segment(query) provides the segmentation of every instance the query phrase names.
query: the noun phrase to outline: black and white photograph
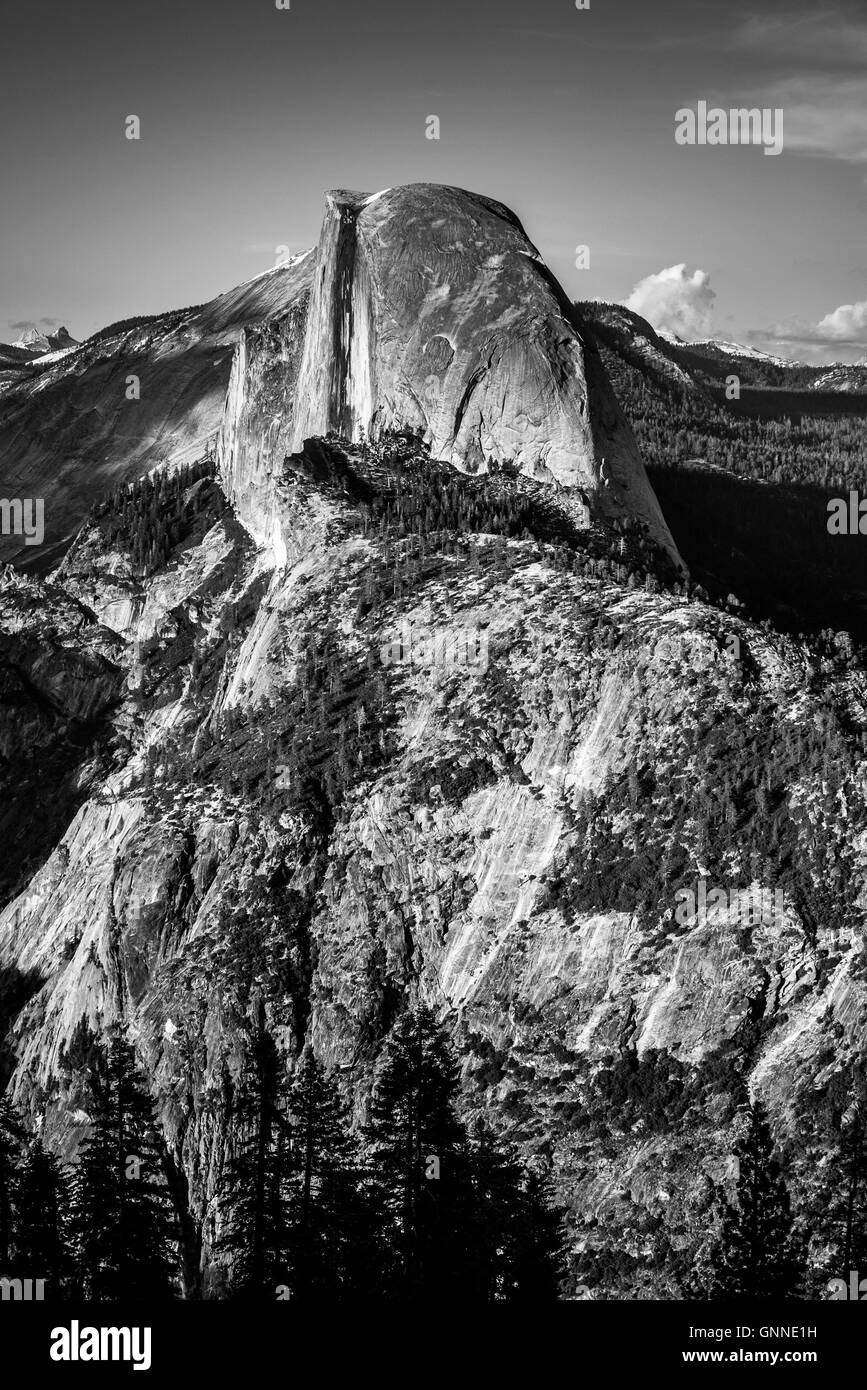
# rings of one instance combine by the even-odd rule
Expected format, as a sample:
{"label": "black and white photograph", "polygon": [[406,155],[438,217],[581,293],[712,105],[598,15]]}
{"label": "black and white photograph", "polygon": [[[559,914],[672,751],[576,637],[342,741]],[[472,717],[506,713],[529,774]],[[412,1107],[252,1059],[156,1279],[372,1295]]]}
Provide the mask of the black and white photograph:
{"label": "black and white photograph", "polygon": [[451,1305],[493,1346],[537,1358],[543,1317],[568,1329],[573,1367],[702,1379],[706,1364],[808,1365],[819,1378],[858,1333],[858,1315],[816,1305],[867,1300],[867,8],[862,0],[145,0],[0,0],[0,1364],[60,1380],[140,1371],[162,1386],[244,1367],[322,1326],[313,1363],[323,1376],[355,1310],[385,1329],[411,1315],[433,1364],[447,1349]]}

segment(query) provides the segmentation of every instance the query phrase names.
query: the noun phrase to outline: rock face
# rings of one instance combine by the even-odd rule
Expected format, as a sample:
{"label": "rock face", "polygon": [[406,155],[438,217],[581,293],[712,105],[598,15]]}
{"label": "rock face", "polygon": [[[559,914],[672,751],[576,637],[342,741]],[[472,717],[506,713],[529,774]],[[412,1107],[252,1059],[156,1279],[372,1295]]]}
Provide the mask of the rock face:
{"label": "rock face", "polygon": [[[660,540],[633,451],[597,364],[511,214],[481,198],[422,187],[369,198],[333,195],[318,255],[196,314],[191,354],[227,336],[216,476],[167,467],[88,521],[49,581],[7,573],[0,584],[0,778],[6,858],[0,907],[0,1071],[12,1098],[55,1151],[72,1156],[88,1129],[90,1036],[122,1021],[146,1072],[173,1168],[189,1293],[216,1279],[220,1188],[235,1138],[228,1101],[246,1060],[259,1001],[287,1070],[308,1043],[338,1076],[360,1119],[381,1040],[405,999],[420,995],[438,1011],[460,1053],[467,1116],[484,1116],[552,1179],[568,1212],[573,1277],[602,1297],[675,1297],[708,1236],[715,1198],[732,1186],[724,1161],[745,1095],[766,1101],[796,1189],[809,1183],[817,1155],[802,1138],[830,1086],[843,1087],[867,1041],[864,892],[867,840],[863,724],[867,678],[842,647],[814,649],[689,595],[649,545],[586,523],[619,495],[616,520],[639,515]],[[605,488],[599,440],[606,429],[631,464],[621,495]],[[677,915],[676,894],[703,879],[727,891],[705,914]],[[182,451],[213,418],[210,371],[177,438]],[[134,341],[111,367],[88,358],[87,391],[125,371]],[[117,447],[105,483],[146,456]],[[389,423],[428,435],[431,446],[384,436]],[[768,885],[780,893],[772,910],[742,911]],[[153,325],[142,348],[153,370],[162,350]],[[310,436],[328,428],[368,438],[355,444]],[[193,320],[183,320],[164,350],[176,356]],[[516,459],[524,471],[484,469],[499,457]]]}
{"label": "rock face", "polygon": [[292,438],[296,450],[306,438],[333,430],[351,439],[405,427],[422,434],[434,455],[470,472],[506,460],[514,460],[527,476],[580,490],[590,516],[641,518],[657,541],[675,555],[675,546],[647,480],[635,442],[610,389],[591,338],[582,336],[568,301],[510,209],[492,200],[454,188],[423,184],[396,188],[374,196],[340,190],[328,194],[316,261]]}
{"label": "rock face", "polygon": [[219,434],[220,471],[240,518],[280,552],[273,490],[285,455],[301,448],[305,439],[333,430],[351,439],[403,428],[423,435],[434,456],[472,474],[509,460],[529,477],[569,489],[586,523],[638,520],[677,563],[680,558],[645,473],[635,441],[609,385],[591,334],[583,333],[568,301],[513,214],[500,203],[456,188],[414,184],[372,196],[339,191],[329,194],[318,248],[201,307],[118,325],[76,347],[0,371],[0,494],[45,501],[45,544],[25,549],[19,536],[0,536],[0,557],[42,574],[61,558],[91,504],[117,483],[196,457]]}
{"label": "rock face", "polygon": [[[234,1138],[225,1102],[250,1045],[251,984],[233,953],[237,933],[256,940],[255,981],[287,1068],[307,1040],[341,1079],[360,1115],[376,1051],[401,999],[420,994],[440,1012],[461,1052],[468,1114],[483,1114],[552,1177],[569,1212],[579,1281],[608,1297],[671,1297],[706,1237],[739,1102],[748,1089],[769,1105],[778,1135],[794,1143],[830,1077],[857,1059],[867,1034],[862,898],[867,823],[862,752],[844,731],[867,698],[864,676],[828,664],[816,690],[804,647],[698,602],[630,583],[618,559],[602,564],[564,508],[558,546],[543,542],[559,492],[542,483],[438,473],[430,459],[404,463],[400,491],[374,455],[311,442],[274,485],[285,555],[277,556],[268,528],[242,527],[211,484],[194,484],[175,509],[183,524],[166,559],[141,567],[131,557],[133,535],[96,522],[83,531],[52,586],[11,578],[0,592],[0,665],[8,692],[19,670],[41,699],[9,704],[4,747],[14,749],[16,725],[40,742],[39,774],[74,720],[63,766],[69,813],[32,867],[22,863],[0,918],[3,1061],[12,1097],[58,1152],[73,1155],[88,1127],[87,1037],[122,1020],[148,1076],[176,1175],[189,1291],[211,1287],[224,1166]],[[704,876],[733,885],[727,903],[692,921],[675,918],[675,892]],[[779,908],[745,919],[740,904],[785,861]],[[437,509],[463,490],[475,530],[463,546]],[[410,661],[391,659],[394,632],[407,628],[429,639]],[[484,633],[485,663],[436,656],[460,648],[466,632]],[[522,538],[507,540],[488,529],[520,502]],[[638,1100],[611,1099],[611,1077],[638,1078]],[[734,821],[713,808],[720,787],[731,787]],[[774,807],[779,848],[767,858],[768,806]]]}

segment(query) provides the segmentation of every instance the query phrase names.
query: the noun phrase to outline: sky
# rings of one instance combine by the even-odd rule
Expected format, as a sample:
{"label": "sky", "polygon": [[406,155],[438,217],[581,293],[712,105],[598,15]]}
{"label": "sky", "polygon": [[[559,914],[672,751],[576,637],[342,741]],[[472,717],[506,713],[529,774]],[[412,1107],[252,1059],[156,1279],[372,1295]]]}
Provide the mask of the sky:
{"label": "sky", "polygon": [[[264,0],[5,0],[0,69],[0,341],[12,341],[31,324],[50,331],[62,322],[78,339],[118,319],[202,302],[274,264],[279,246],[303,251],[317,239],[326,188],[376,189],[427,180],[469,188],[508,203],[572,298],[623,301],[688,339],[710,335],[742,341],[804,361],[853,361],[867,354],[867,3],[669,0],[556,0],[289,0],[290,9]],[[784,111],[784,149],[776,158],[754,145],[683,145],[675,141],[676,112],[702,102],[725,109],[744,106]],[[140,117],[141,139],[125,138],[129,115]],[[433,115],[439,118],[439,140],[426,138]]]}

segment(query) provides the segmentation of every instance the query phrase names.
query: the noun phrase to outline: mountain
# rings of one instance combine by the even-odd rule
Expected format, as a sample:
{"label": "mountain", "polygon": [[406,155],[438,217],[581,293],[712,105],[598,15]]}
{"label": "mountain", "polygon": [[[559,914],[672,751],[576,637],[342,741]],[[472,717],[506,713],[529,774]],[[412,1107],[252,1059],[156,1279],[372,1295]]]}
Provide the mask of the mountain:
{"label": "mountain", "polygon": [[[570,1295],[683,1298],[707,1257],[733,1177],[728,1157],[747,1098],[766,1103],[818,1281],[834,1250],[835,1137],[854,1088],[867,1032],[864,881],[867,674],[856,644],[845,635],[784,633],[747,602],[707,593],[684,574],[645,477],[634,435],[606,380],[610,363],[635,427],[653,442],[655,402],[710,399],[646,324],[566,307],[510,212],[475,195],[417,185],[376,196],[330,194],[317,254],[205,308],[114,329],[82,346],[83,369],[51,368],[58,413],[62,383],[109,416],[130,362],[160,386],[165,459],[99,435],[114,461],[97,479],[68,472],[54,495],[76,533],[50,574],[7,569],[0,579],[0,816],[4,845],[0,923],[0,1070],[12,1100],[55,1152],[71,1158],[87,1132],[94,1102],[89,1069],[94,1037],[122,1021],[146,1075],[169,1151],[169,1184],[182,1228],[185,1290],[191,1296],[221,1291],[222,1194],[237,1135],[232,1109],[261,1015],[287,1069],[309,1045],[337,1078],[360,1124],[383,1037],[408,998],[426,1000],[447,1026],[460,1057],[465,1117],[484,1119],[552,1183],[567,1215]],[[224,379],[222,411],[212,404],[215,373]]]}
{"label": "mountain", "polygon": [[71,352],[79,344],[69,334],[67,328],[61,327],[56,334],[46,335],[33,328],[25,331],[14,344],[0,344],[0,396],[4,387],[26,375],[32,364],[38,363],[42,366]]}
{"label": "mountain", "polygon": [[351,438],[399,427],[420,433],[430,442],[433,456],[470,470],[512,460],[528,476],[578,490],[589,517],[630,515],[644,523],[657,541],[674,553],[672,540],[645,477],[641,458],[600,367],[594,344],[582,341],[569,303],[514,215],[500,203],[457,189],[420,184],[368,195],[339,191],[329,194],[319,245],[297,394],[301,404],[289,442],[297,450],[307,436],[338,429]]}
{"label": "mountain", "polygon": [[622,305],[599,301],[576,304],[578,315],[604,345],[645,366],[649,372],[699,391],[722,387],[730,373],[740,374],[743,386],[747,388],[805,390],[824,372],[824,368],[807,366],[771,355],[749,346],[711,338],[689,342],[666,330],[657,331],[638,314]]}
{"label": "mountain", "polygon": [[[245,408],[262,353],[271,361],[272,338],[245,340],[229,381],[234,349],[243,331],[284,315],[280,336],[286,371],[266,453],[299,448],[305,437],[340,427],[352,438],[398,427],[424,433],[435,455],[469,471],[512,460],[526,474],[570,488],[589,525],[594,518],[632,517],[677,559],[676,549],[646,477],[640,455],[600,365],[593,340],[582,341],[571,307],[513,214],[500,204],[456,189],[414,185],[370,196],[339,191],[329,195],[316,256],[306,255],[205,306],[102,330],[73,354],[0,393],[0,445],[16,495],[45,497],[47,547],[25,562],[37,568],[60,557],[95,498],[114,484],[161,464],[191,458],[220,427],[224,394],[230,390],[229,429],[246,428],[232,413]],[[18,552],[12,537],[0,539],[0,560]],[[130,377],[139,379],[140,399],[127,399]]]}
{"label": "mountain", "polygon": [[687,345],[689,348],[725,358],[747,359],[766,363],[779,367],[798,367],[800,364],[790,359],[773,355],[752,346],[730,341],[711,338],[693,340]]}
{"label": "mountain", "polygon": [[34,327],[25,331],[19,339],[12,346],[22,348],[38,356],[54,352],[73,348],[79,344],[73,339],[65,327],[61,327],[56,334],[44,334]]}
{"label": "mountain", "polygon": [[[568,1210],[574,1279],[598,1296],[673,1297],[705,1246],[744,1095],[761,1096],[804,1184],[814,1162],[798,1137],[860,1056],[867,1019],[859,847],[867,836],[863,751],[854,721],[867,700],[867,682],[848,652],[790,640],[642,574],[641,558],[597,549],[545,484],[501,475],[457,476],[400,439],[372,448],[312,440],[280,470],[280,567],[272,543],[256,544],[212,476],[157,478],[107,505],[82,532],[54,579],[8,578],[3,594],[6,905],[0,919],[6,1069],[12,1098],[59,1153],[74,1153],[91,1107],[85,1063],[92,1036],[119,1019],[131,1030],[169,1144],[190,1292],[218,1288],[219,1195],[232,1134],[230,1097],[250,1045],[258,996],[288,1064],[310,1040],[362,1114],[379,1043],[402,999],[420,996],[437,1007],[461,1053],[467,1115],[484,1117],[551,1178]],[[725,903],[685,918],[676,905],[703,880]],[[53,793],[49,823],[37,790],[50,778]]]}
{"label": "mountain", "polygon": [[799,366],[789,359],[769,354],[754,347],[730,341],[711,338],[687,340],[675,333],[665,329],[659,329],[659,336],[675,346],[699,351],[711,356],[747,359],[766,362],[776,366]]}
{"label": "mountain", "polygon": [[622,305],[598,301],[576,304],[576,310],[585,324],[607,348],[643,367],[651,375],[663,377],[699,392],[710,390],[719,393],[730,375],[738,375],[742,393],[776,391],[829,393],[864,390],[862,364],[838,364],[834,367],[812,366],[775,356],[750,346],[713,338],[689,341],[668,330],[657,331],[638,314]]}
{"label": "mountain", "polygon": [[46,542],[37,552],[13,536],[0,536],[0,561],[16,558],[42,572],[59,559],[85,518],[91,505],[117,484],[139,476],[157,466],[195,458],[218,432],[234,354],[242,329],[287,311],[309,291],[311,257],[304,257],[265,273],[203,306],[111,324],[59,360],[33,361],[4,388],[0,376],[0,447],[5,495],[44,498]]}

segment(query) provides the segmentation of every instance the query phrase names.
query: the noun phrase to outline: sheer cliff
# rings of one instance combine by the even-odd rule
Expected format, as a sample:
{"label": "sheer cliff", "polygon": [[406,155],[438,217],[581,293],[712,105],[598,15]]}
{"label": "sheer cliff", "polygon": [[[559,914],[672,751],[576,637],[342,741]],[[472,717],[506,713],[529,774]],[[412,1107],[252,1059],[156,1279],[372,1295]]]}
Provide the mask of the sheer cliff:
{"label": "sheer cliff", "polygon": [[292,442],[299,449],[306,437],[334,430],[351,439],[405,427],[425,438],[434,456],[469,471],[512,460],[530,477],[576,490],[589,516],[634,516],[674,555],[675,546],[647,480],[635,441],[610,389],[592,338],[581,333],[572,307],[511,210],[490,199],[453,188],[420,183],[369,195],[340,191],[329,193],[316,259]]}

